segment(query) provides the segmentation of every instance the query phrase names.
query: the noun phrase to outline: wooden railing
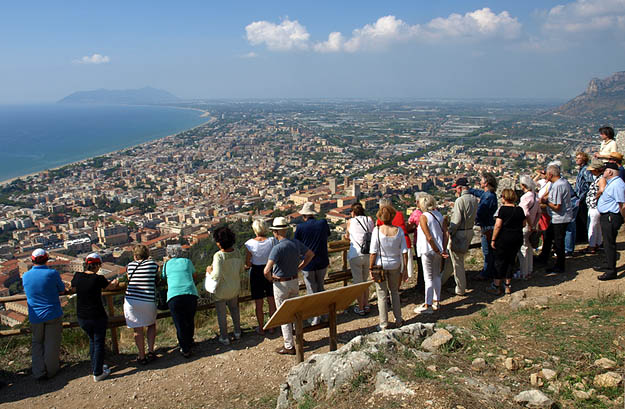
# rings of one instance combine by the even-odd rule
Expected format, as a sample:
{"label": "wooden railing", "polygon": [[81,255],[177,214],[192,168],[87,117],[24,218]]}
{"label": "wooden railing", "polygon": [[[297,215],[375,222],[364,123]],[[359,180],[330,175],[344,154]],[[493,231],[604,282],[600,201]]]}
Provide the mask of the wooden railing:
{"label": "wooden railing", "polygon": [[[340,282],[345,286],[351,278],[351,271],[348,266],[347,253],[349,246],[349,241],[342,240],[328,243],[328,252],[331,254],[342,253],[342,265],[340,270],[332,271],[328,273],[325,280],[325,284],[332,284]],[[125,325],[126,321],[123,315],[115,315],[114,302],[113,296],[123,295],[125,290],[120,290],[103,292],[102,294],[106,301],[109,316],[108,325],[111,331],[112,345],[112,351],[117,354],[119,353],[118,333],[117,328]],[[0,331],[0,337],[16,336],[31,333],[30,327],[21,327],[23,328],[4,330]],[[26,300],[25,294],[20,294],[6,297],[0,297],[0,303]],[[215,307],[213,302],[199,303],[197,310],[209,310]],[[63,328],[73,328],[78,326],[77,321],[66,321],[62,323]],[[159,311],[157,314],[157,319],[167,318],[171,316],[170,311]],[[252,301],[251,295],[239,297],[239,302],[247,302]],[[305,285],[300,281],[300,290],[305,290]]]}

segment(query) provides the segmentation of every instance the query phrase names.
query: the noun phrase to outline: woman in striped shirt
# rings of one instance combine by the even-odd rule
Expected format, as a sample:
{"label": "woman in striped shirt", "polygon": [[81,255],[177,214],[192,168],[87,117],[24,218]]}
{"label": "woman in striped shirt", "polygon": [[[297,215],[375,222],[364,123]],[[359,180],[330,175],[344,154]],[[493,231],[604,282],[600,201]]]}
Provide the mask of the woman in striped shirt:
{"label": "woman in striped shirt", "polygon": [[[138,350],[137,362],[143,365],[156,358],[154,351],[156,332],[156,319],[157,311],[155,301],[156,274],[158,270],[158,266],[155,261],[149,258],[149,249],[144,245],[138,245],[133,249],[134,261],[127,265],[128,284],[125,295],[124,307],[124,314],[128,327],[134,329],[134,337]],[[147,327],[148,355],[145,354],[144,327]]]}

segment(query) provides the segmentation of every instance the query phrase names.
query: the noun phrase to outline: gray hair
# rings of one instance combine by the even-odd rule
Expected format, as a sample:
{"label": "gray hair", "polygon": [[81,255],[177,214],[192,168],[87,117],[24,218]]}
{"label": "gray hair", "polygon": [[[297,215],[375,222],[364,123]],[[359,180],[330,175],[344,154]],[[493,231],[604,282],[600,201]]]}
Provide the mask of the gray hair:
{"label": "gray hair", "polygon": [[392,206],[392,202],[391,199],[382,197],[379,201],[379,207],[388,206]]}
{"label": "gray hair", "polygon": [[551,164],[547,167],[546,171],[552,175],[555,176],[560,176],[561,174],[561,172],[560,167],[555,164]]}
{"label": "gray hair", "polygon": [[533,179],[528,175],[521,175],[519,179],[519,182],[521,186],[525,186],[528,190],[534,192],[536,189],[536,185]]}
{"label": "gray hair", "polygon": [[184,250],[180,244],[176,244],[172,245],[167,245],[166,250],[167,256],[170,258],[176,258],[183,257],[184,255]]}
{"label": "gray hair", "polygon": [[252,224],[252,229],[257,236],[267,237],[269,230],[267,225],[264,220],[258,219],[256,219]]}
{"label": "gray hair", "polygon": [[414,193],[415,201],[418,203],[420,197],[428,193],[421,191]]}

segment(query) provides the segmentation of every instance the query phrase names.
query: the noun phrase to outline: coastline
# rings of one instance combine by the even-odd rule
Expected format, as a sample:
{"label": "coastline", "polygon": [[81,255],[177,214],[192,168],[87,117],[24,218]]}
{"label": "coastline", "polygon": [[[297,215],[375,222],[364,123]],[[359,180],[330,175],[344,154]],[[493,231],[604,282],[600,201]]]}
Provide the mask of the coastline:
{"label": "coastline", "polygon": [[36,176],[45,171],[56,170],[69,166],[81,164],[84,162],[91,160],[97,157],[112,155],[126,150],[131,149],[145,145],[174,136],[182,132],[190,131],[205,125],[216,119],[210,116],[210,112],[197,108],[170,106],[160,106],[163,107],[181,109],[193,110],[201,112],[200,118],[209,118],[208,120],[200,124],[190,128],[181,130],[175,133],[167,135],[148,141],[114,150],[109,152],[93,156],[86,157],[82,159],[54,167],[48,168],[14,177],[0,181],[0,187],[4,187],[17,179],[22,179]]}

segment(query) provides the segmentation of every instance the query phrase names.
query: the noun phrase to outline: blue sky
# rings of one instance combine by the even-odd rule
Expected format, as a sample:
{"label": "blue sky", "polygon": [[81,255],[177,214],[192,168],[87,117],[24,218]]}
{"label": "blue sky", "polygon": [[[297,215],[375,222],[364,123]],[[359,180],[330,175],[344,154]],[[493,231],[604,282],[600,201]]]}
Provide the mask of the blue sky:
{"label": "blue sky", "polygon": [[322,98],[345,97],[372,98],[570,98],[580,93],[592,77],[602,77],[625,69],[625,0],[523,1],[390,1],[263,1],[216,2],[196,1],[151,1],[61,2],[39,1],[4,2],[0,14],[0,103],[51,102],[75,91],[102,88],[117,89],[153,86],[167,90],[183,98]]}

